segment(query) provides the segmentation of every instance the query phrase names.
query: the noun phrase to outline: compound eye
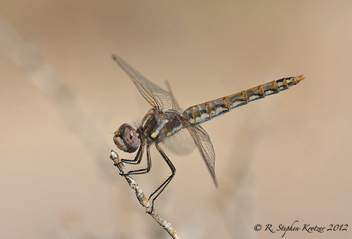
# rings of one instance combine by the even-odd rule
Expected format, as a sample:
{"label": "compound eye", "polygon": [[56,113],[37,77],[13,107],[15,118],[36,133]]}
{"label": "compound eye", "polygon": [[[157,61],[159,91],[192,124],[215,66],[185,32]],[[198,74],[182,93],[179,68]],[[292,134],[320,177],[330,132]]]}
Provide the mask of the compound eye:
{"label": "compound eye", "polygon": [[139,141],[137,133],[135,129],[131,126],[127,124],[122,124],[118,130],[114,132],[114,139],[113,137],[114,142],[120,150],[131,153],[134,152],[138,149],[139,145]]}

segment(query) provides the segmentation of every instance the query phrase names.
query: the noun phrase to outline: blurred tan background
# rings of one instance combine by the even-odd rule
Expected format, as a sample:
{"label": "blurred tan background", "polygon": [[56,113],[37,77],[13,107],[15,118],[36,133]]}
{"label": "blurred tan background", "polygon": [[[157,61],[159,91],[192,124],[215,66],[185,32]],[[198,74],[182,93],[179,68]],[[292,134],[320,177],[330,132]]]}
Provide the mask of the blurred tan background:
{"label": "blurred tan background", "polygon": [[[112,52],[120,56],[153,82],[163,87],[168,79],[179,103],[183,108],[244,90],[279,78],[305,74],[306,80],[282,93],[246,105],[203,125],[212,139],[216,153],[216,171],[220,186],[215,188],[206,167],[197,151],[185,156],[176,155],[165,149],[177,168],[177,173],[173,181],[156,202],[156,208],[163,218],[170,222],[181,238],[281,238],[283,232],[253,231],[256,224],[290,225],[297,219],[295,226],[303,227],[303,223],[321,226],[352,224],[351,130],[352,104],[352,1],[189,1],[15,1],[1,0],[0,5],[0,148],[0,238],[170,238],[145,212],[109,158],[110,149],[117,150],[112,140],[112,133],[124,122],[132,123],[143,116],[149,107],[128,77],[111,58]],[[150,174],[134,177],[148,194],[168,176],[169,169],[153,148],[153,167]],[[351,228],[346,232],[287,232],[284,238],[351,238]]]}

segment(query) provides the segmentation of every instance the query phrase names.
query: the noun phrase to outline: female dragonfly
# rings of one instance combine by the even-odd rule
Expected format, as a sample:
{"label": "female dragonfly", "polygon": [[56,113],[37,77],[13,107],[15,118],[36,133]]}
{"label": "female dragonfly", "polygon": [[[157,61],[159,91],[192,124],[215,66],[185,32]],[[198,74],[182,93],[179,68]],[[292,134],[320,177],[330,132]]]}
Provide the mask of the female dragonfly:
{"label": "female dragonfly", "polygon": [[159,145],[163,140],[174,135],[184,128],[188,131],[204,160],[216,186],[217,182],[215,174],[215,152],[211,141],[207,133],[200,125],[202,123],[229,111],[234,108],[247,104],[249,102],[277,93],[297,84],[304,79],[303,75],[295,77],[289,77],[276,80],[267,83],[247,90],[190,107],[182,112],[179,107],[170,90],[169,92],[159,87],[151,82],[116,55],[112,55],[114,59],[123,70],[128,74],[139,91],[146,100],[152,107],[147,113],[141,121],[137,129],[135,129],[128,124],[122,124],[118,130],[114,132],[114,142],[120,150],[130,153],[138,151],[134,159],[121,159],[122,162],[130,164],[140,164],[145,150],[147,155],[147,167],[141,169],[129,171],[127,175],[143,174],[149,172],[151,168],[150,146],[154,144],[162,157],[171,169],[171,175],[149,196],[149,200],[152,200],[152,208],[156,199],[170,182],[175,175],[176,169],[168,157]]}

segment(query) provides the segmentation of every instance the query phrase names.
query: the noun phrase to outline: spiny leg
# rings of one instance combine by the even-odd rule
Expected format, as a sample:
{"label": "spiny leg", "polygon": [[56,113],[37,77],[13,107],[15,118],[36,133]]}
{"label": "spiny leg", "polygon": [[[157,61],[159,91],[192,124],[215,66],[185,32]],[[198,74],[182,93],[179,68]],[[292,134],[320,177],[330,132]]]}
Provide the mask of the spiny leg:
{"label": "spiny leg", "polygon": [[175,174],[176,170],[176,169],[169,158],[167,156],[164,152],[159,146],[160,145],[156,144],[156,147],[159,152],[163,158],[170,168],[172,173],[155,191],[150,195],[148,200],[150,200],[156,193],[156,195],[152,200],[152,210],[150,211],[153,211],[154,206],[154,202],[156,199],[166,187],[171,181]]}
{"label": "spiny leg", "polygon": [[[150,155],[150,145],[147,145],[146,152],[147,150],[147,164],[146,168],[139,169],[135,170],[132,170],[128,172],[125,174],[123,175],[131,175],[144,174],[149,172],[151,168],[152,165]],[[142,144],[144,150],[144,143],[143,145]],[[141,157],[143,154],[144,153],[141,153]],[[139,161],[141,160],[140,158]],[[130,160],[133,161],[135,160]]]}
{"label": "spiny leg", "polygon": [[141,146],[140,146],[136,156],[135,158],[131,160],[129,159],[122,159],[120,160],[124,163],[131,164],[139,164],[141,162],[143,155],[145,147],[145,141],[142,141],[142,142]]}

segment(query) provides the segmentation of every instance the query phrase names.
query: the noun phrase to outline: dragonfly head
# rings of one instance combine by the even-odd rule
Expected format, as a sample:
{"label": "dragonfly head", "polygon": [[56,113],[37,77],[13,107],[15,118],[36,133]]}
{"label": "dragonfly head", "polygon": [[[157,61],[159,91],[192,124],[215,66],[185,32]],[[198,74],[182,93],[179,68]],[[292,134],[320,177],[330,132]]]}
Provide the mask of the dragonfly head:
{"label": "dragonfly head", "polygon": [[130,153],[135,152],[138,148],[140,144],[139,141],[138,134],[135,129],[131,126],[125,123],[126,124],[121,125],[119,129],[118,130],[114,132],[114,136],[113,138],[114,142],[120,150]]}

